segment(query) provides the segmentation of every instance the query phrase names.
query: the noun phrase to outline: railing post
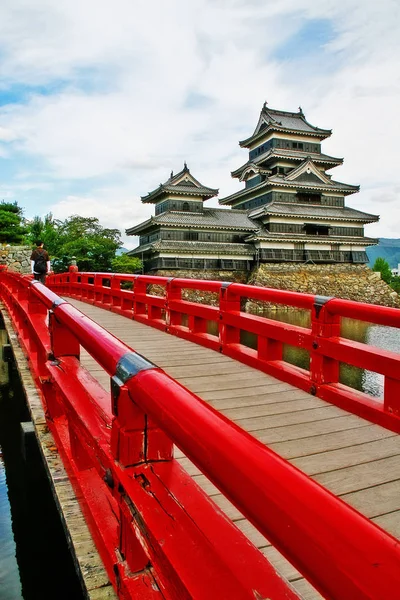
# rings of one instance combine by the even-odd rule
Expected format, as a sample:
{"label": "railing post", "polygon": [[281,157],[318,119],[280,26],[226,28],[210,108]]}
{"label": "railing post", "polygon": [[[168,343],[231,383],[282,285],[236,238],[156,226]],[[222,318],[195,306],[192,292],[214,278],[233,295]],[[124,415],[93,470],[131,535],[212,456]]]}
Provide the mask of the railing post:
{"label": "railing post", "polygon": [[114,417],[112,425],[111,442],[111,448],[114,458],[125,467],[147,462],[171,460],[173,456],[173,444],[163,431],[148,418],[135,402],[134,397],[129,389],[129,383],[141,370],[156,369],[157,367],[135,352],[128,352],[120,360],[117,367],[116,373],[111,379],[112,410]]}
{"label": "railing post", "polygon": [[234,292],[231,287],[234,284],[229,282],[223,282],[220,290],[219,307],[220,311],[219,332],[219,337],[221,349],[230,344],[240,344],[240,329],[239,324],[236,326],[227,325],[224,321],[224,317],[226,313],[237,313],[238,321],[240,317],[241,301],[241,297]]}
{"label": "railing post", "polygon": [[179,302],[182,300],[182,288],[174,284],[174,279],[176,279],[172,277],[167,280],[166,289],[165,307],[166,313],[166,322],[167,328],[169,327],[180,326],[182,323],[182,314],[179,312],[171,310],[170,306],[172,301]]}
{"label": "railing post", "polygon": [[33,287],[39,284],[32,282],[28,289],[28,310],[29,314],[33,314],[37,315],[41,314],[43,315],[47,315],[47,308],[35,293]]}
{"label": "railing post", "polygon": [[50,309],[49,314],[49,328],[51,348],[53,358],[56,359],[66,356],[73,356],[79,359],[80,355],[80,345],[75,336],[71,333],[69,329],[59,322],[54,312]]}
{"label": "railing post", "polygon": [[268,361],[283,360],[283,343],[278,340],[276,340],[258,335],[257,350],[258,354],[258,358],[263,361]]}
{"label": "railing post", "polygon": [[384,410],[388,412],[396,415],[400,415],[400,380],[396,380],[385,376],[384,385]]}
{"label": "railing post", "polygon": [[312,350],[310,353],[310,365],[311,393],[314,394],[317,392],[317,386],[329,383],[337,383],[339,379],[339,361],[327,357],[320,353],[319,348],[319,338],[327,338],[340,336],[340,316],[331,314],[328,309],[328,304],[332,297],[316,296],[314,305],[312,311],[312,319],[311,330],[313,335]]}
{"label": "railing post", "polygon": [[140,301],[140,296],[145,296],[147,291],[147,283],[142,279],[140,275],[134,280],[133,286],[134,300],[133,304],[134,316],[138,315],[139,316],[145,316],[147,313],[146,304],[144,300]]}
{"label": "railing post", "polygon": [[121,294],[121,280],[116,277],[115,274],[111,276],[111,287],[110,291],[111,295],[111,306],[114,307],[121,308],[122,310],[122,304],[123,302]]}
{"label": "railing post", "polygon": [[116,376],[111,379],[111,388],[112,410],[114,417],[112,424],[111,439],[111,450],[115,459],[125,467],[140,463],[145,461],[145,438],[146,418],[143,412],[131,399],[128,388]]}
{"label": "railing post", "polygon": [[[64,356],[72,356],[79,359],[80,353],[80,345],[78,341],[67,328],[58,321],[56,316],[51,309],[49,312],[49,330],[51,349],[51,355],[50,359],[54,364],[58,364],[58,360]],[[42,381],[43,387],[42,388],[46,403],[48,417],[53,420],[64,414],[64,409],[54,385],[53,385],[50,377],[46,380]],[[87,468],[87,461],[84,457],[85,453],[68,422],[71,450],[79,468]]]}
{"label": "railing post", "polygon": [[103,275],[98,274],[94,274],[94,304],[102,304],[104,295],[103,289]]}

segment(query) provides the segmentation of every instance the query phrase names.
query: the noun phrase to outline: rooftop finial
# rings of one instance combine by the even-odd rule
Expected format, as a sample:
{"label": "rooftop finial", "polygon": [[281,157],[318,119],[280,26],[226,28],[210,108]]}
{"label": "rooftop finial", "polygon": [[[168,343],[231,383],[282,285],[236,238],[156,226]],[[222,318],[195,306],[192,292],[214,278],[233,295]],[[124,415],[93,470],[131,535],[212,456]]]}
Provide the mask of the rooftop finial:
{"label": "rooftop finial", "polygon": [[299,113],[303,114],[302,108],[300,105],[298,108]]}
{"label": "rooftop finial", "polygon": [[184,170],[188,170],[187,163],[185,159],[184,164]]}
{"label": "rooftop finial", "polygon": [[265,100],[263,104],[263,105],[264,110],[267,106],[268,102]]}
{"label": "rooftop finial", "polygon": [[173,176],[173,170],[171,170],[170,177],[172,180]]}

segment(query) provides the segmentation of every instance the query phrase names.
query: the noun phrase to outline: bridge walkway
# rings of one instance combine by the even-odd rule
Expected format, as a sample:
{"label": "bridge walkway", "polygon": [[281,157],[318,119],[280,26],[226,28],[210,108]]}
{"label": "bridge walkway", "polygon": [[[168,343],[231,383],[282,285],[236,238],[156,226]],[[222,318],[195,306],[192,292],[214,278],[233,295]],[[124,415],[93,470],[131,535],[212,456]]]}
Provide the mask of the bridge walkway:
{"label": "bridge walkway", "polygon": [[[76,307],[117,337],[160,367],[168,374],[329,490],[396,537],[400,537],[400,438],[397,434],[346,412],[286,383],[281,382],[270,376],[218,353],[89,304],[72,299],[67,299]],[[322,598],[271,545],[177,448],[175,456],[212,499],[268,558],[275,567],[306,600]],[[105,388],[109,389],[109,377],[83,349],[81,362]]]}

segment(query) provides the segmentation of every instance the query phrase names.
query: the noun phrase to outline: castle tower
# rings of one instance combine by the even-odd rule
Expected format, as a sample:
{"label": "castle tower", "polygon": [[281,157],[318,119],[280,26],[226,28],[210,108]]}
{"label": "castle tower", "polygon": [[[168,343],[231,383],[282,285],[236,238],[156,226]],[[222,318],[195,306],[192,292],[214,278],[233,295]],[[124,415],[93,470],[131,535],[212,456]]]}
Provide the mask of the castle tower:
{"label": "castle tower", "polygon": [[248,237],[247,241],[254,244],[259,260],[263,262],[273,261],[363,263],[369,262],[364,247],[378,243],[376,239],[364,237],[364,224],[379,221],[378,216],[362,212],[345,206],[345,197],[359,191],[359,186],[350,185],[334,180],[327,171],[343,163],[343,159],[329,156],[321,152],[321,142],[331,135],[331,130],[321,129],[310,124],[306,119],[301,109],[295,113],[271,109],[264,103],[254,134],[240,142],[240,146],[249,149],[249,160],[231,174],[246,184],[244,189],[220,200],[220,204],[246,211],[250,219],[258,223],[260,227],[258,232]]}
{"label": "castle tower", "polygon": [[174,176],[172,172],[170,178],[154,190],[141,198],[143,203],[151,203],[155,205],[155,215],[146,221],[126,230],[127,235],[139,235],[139,245],[127,254],[143,259],[146,272],[163,269],[198,270],[237,270],[246,271],[250,269],[254,253],[254,246],[244,242],[244,238],[255,231],[258,226],[247,217],[246,211],[227,210],[218,208],[204,207],[204,201],[218,194],[218,190],[204,186],[193,176],[185,163],[184,169]]}

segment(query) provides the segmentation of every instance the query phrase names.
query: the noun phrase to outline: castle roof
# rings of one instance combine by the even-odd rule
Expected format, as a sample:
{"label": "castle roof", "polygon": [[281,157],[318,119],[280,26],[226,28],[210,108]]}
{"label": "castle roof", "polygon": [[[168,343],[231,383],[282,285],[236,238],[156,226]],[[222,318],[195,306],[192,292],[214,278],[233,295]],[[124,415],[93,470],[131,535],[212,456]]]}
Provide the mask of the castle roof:
{"label": "castle roof", "polygon": [[247,162],[237,169],[231,172],[232,177],[240,177],[245,169],[250,165],[258,165],[272,159],[286,159],[292,161],[303,162],[306,158],[311,158],[314,163],[325,165],[329,168],[343,164],[343,158],[337,158],[325,154],[286,149],[272,148],[255,158]]}
{"label": "castle roof", "polygon": [[248,217],[246,212],[234,209],[228,210],[224,209],[204,207],[202,213],[194,213],[179,211],[167,211],[151,218],[140,224],[126,230],[126,235],[136,235],[146,230],[155,226],[164,226],[177,227],[182,226],[186,227],[194,226],[198,228],[211,229],[225,229],[237,231],[251,231],[257,228],[257,225],[252,222]]}
{"label": "castle roof", "polygon": [[273,201],[273,202],[248,212],[249,219],[259,219],[265,216],[270,215],[285,217],[297,217],[309,219],[316,219],[320,220],[335,219],[353,221],[358,221],[364,223],[379,221],[379,216],[367,213],[348,207],[334,207],[314,204],[310,205],[295,203],[281,203]]}
{"label": "castle roof", "polygon": [[248,197],[253,198],[262,193],[267,191],[272,188],[287,188],[295,191],[328,192],[339,192],[345,195],[351,194],[359,191],[359,186],[345,184],[331,179],[329,175],[322,173],[314,163],[309,155],[302,163],[285,175],[277,174],[269,176],[263,181],[257,185],[242,190],[224,198],[219,199],[219,204],[230,204],[239,199]]}
{"label": "castle roof", "polygon": [[195,241],[158,240],[153,243],[147,244],[136,248],[126,253],[132,256],[150,251],[154,252],[175,253],[193,255],[194,252],[202,254],[231,254],[249,256],[253,256],[254,252],[254,247],[248,244],[242,243],[222,243]]}
{"label": "castle roof", "polygon": [[324,139],[330,136],[332,131],[319,128],[310,124],[306,119],[301,109],[297,113],[277,110],[268,108],[264,102],[256,128],[253,134],[248,138],[239,142],[240,147],[248,147],[252,145],[267,132],[273,131],[293,134],[297,134]]}
{"label": "castle roof", "polygon": [[161,183],[156,189],[141,197],[142,203],[155,203],[161,200],[170,194],[175,194],[185,196],[192,196],[195,200],[195,198],[204,200],[212,197],[218,194],[218,189],[210,188],[201,184],[198,180],[194,178],[185,162],[183,169],[179,173],[175,175],[171,171],[171,176],[165,183]]}

